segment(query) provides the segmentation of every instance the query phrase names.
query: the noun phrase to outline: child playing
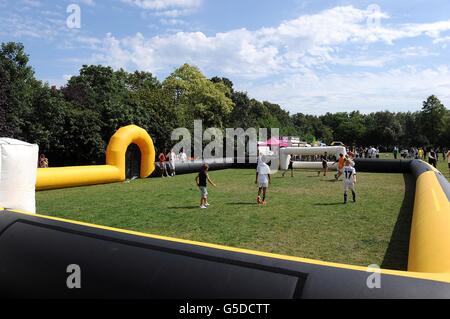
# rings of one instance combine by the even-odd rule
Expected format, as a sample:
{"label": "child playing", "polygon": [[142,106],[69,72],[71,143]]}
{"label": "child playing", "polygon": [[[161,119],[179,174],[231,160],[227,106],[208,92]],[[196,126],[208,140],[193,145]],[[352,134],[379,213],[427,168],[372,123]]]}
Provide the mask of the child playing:
{"label": "child playing", "polygon": [[[264,161],[260,161],[258,164],[256,175],[256,179],[255,184],[257,184],[259,189],[257,199],[257,203],[260,204],[266,205],[266,196],[268,187],[271,182],[271,175],[270,177],[271,172],[270,168]],[[263,196],[261,200],[261,192]]]}
{"label": "child playing", "polygon": [[208,164],[204,164],[201,169],[197,177],[196,178],[196,183],[200,190],[201,195],[200,204],[200,208],[202,209],[206,209],[206,208],[211,205],[208,203],[208,199],[207,182],[209,182],[213,187],[217,187],[211,180],[208,174],[209,167]]}
{"label": "child playing", "polygon": [[286,170],[282,173],[282,177],[285,177],[285,174],[289,171],[291,171],[291,177],[294,177],[294,171],[293,166],[294,162],[293,155],[290,155],[289,158],[289,165],[287,170]]}
{"label": "child playing", "polygon": [[322,171],[320,171],[318,172],[318,176],[320,176],[321,172],[323,172],[324,176],[323,174],[324,178],[327,174],[328,168],[328,155],[326,151],[323,156],[322,154],[320,157],[320,159],[322,163]]}
{"label": "child playing", "polygon": [[356,202],[356,192],[355,188],[356,180],[356,171],[354,167],[351,165],[353,164],[351,160],[346,160],[344,170],[343,168],[344,182],[344,203],[347,204],[348,198],[348,191],[351,190],[352,192],[353,197],[353,201]]}
{"label": "child playing", "polygon": [[339,156],[338,161],[337,159],[335,163],[334,161],[334,164],[338,163],[338,172],[335,176],[336,181],[338,181],[340,177],[343,173],[344,166],[346,161],[346,157],[341,153]]}

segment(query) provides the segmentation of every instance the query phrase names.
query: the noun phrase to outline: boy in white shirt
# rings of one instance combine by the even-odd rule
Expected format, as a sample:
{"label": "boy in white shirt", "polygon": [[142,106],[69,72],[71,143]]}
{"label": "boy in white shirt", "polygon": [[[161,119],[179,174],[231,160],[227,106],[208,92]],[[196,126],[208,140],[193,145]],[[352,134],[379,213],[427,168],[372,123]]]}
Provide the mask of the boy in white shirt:
{"label": "boy in white shirt", "polygon": [[170,176],[173,177],[175,176],[176,172],[176,161],[177,157],[174,151],[172,149],[169,154],[165,157],[169,159],[170,172]]}
{"label": "boy in white shirt", "polygon": [[[266,199],[267,190],[271,181],[271,175],[270,177],[271,172],[270,167],[263,161],[259,161],[256,174],[256,179],[255,184],[257,184],[259,189],[257,199],[257,203],[260,204],[266,205],[267,204]],[[261,192],[263,197],[261,198]]]}
{"label": "boy in white shirt", "polygon": [[343,171],[344,179],[344,203],[347,204],[348,200],[348,191],[351,190],[352,192],[353,197],[353,201],[356,202],[356,191],[355,187],[356,181],[356,171],[354,167],[352,165],[352,161],[348,160],[347,160]]}
{"label": "boy in white shirt", "polygon": [[180,155],[180,161],[183,163],[187,162],[188,158],[187,159],[187,155],[184,150],[185,149],[182,149]]}

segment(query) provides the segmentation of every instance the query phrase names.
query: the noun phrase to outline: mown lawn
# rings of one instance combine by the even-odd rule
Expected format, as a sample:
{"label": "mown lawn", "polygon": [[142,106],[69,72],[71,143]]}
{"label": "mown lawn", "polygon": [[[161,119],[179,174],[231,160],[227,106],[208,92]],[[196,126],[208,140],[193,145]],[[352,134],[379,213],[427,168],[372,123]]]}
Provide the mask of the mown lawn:
{"label": "mown lawn", "polygon": [[41,192],[37,193],[38,212],[47,215],[154,234],[289,255],[365,266],[376,264],[393,269],[405,269],[406,265],[411,218],[413,181],[406,176],[398,174],[372,174],[362,173],[358,175],[358,202],[343,205],[342,182],[333,182],[331,173],[327,178],[319,177],[313,172],[296,172],[294,178],[275,175],[270,190],[268,207],[256,206],[256,191],[254,170],[228,170],[209,173],[219,188],[210,190],[211,207],[205,211],[198,208],[198,192],[194,182],[195,175],[186,175],[168,179],[149,179],[123,183]]}

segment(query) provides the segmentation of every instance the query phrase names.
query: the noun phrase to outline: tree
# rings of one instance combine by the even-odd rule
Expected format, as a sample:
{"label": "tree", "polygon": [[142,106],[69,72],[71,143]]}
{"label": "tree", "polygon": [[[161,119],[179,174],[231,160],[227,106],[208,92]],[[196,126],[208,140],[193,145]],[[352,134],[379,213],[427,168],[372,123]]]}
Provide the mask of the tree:
{"label": "tree", "polygon": [[171,93],[175,103],[182,111],[186,127],[192,127],[194,119],[202,119],[205,126],[210,127],[224,128],[228,115],[232,112],[234,105],[233,101],[229,97],[231,94],[229,87],[221,81],[215,83],[206,78],[196,67],[185,64],[174,71],[163,83],[163,87]]}
{"label": "tree", "polygon": [[434,145],[439,141],[439,137],[444,130],[444,117],[448,111],[438,98],[434,95],[431,95],[427,100],[423,102],[423,106],[422,111],[420,117],[422,134],[427,137],[427,138],[432,145]]}
{"label": "tree", "polygon": [[181,114],[176,108],[170,91],[163,88],[161,83],[151,73],[145,72],[137,72],[129,74],[126,83],[130,91],[128,101],[132,115],[132,123],[146,129],[153,138],[154,142],[156,148],[163,151],[171,146],[170,138],[172,130],[178,127],[183,121]]}
{"label": "tree", "polygon": [[28,65],[29,57],[25,54],[23,45],[19,43],[10,42],[8,43],[2,43],[0,50],[0,136],[4,136],[18,138],[22,137],[23,118],[30,110],[30,106],[34,82],[35,82],[33,69]]}

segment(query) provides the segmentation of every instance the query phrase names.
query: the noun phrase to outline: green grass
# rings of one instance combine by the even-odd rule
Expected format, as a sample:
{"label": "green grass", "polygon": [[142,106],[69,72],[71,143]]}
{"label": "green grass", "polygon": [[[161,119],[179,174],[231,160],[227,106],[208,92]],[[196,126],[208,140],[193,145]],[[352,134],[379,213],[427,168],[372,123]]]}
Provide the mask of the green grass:
{"label": "green grass", "polygon": [[122,183],[42,192],[37,193],[38,213],[107,226],[179,238],[289,255],[364,266],[378,264],[391,269],[405,269],[406,265],[411,220],[413,180],[400,174],[358,174],[358,202],[342,205],[343,197],[342,182],[331,182],[332,176],[318,178],[315,172],[296,172],[294,177],[281,178],[280,174],[274,176],[269,195],[269,206],[260,208],[255,204],[257,191],[254,182],[254,170],[228,170],[209,173],[218,186],[217,190],[209,188],[211,207],[206,210],[198,209],[199,194],[194,182],[195,175],[185,175],[170,179],[151,179]]}

